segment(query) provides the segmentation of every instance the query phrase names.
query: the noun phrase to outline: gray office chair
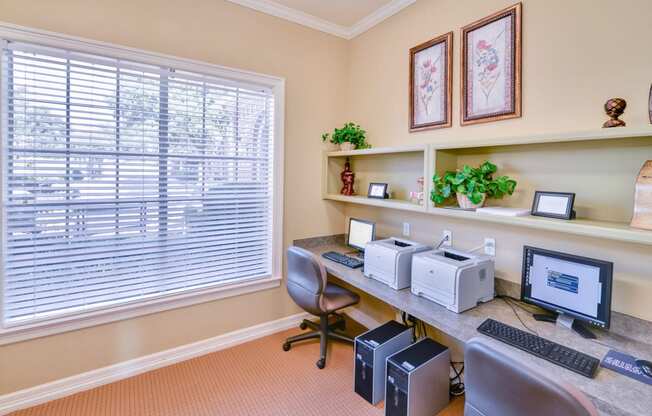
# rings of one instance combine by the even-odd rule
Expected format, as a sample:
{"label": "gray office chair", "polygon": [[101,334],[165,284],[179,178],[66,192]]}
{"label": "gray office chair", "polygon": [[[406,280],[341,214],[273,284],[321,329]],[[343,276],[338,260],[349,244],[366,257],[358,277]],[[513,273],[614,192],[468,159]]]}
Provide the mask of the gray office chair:
{"label": "gray office chair", "polygon": [[[319,317],[320,319],[318,324],[305,319],[300,325],[301,330],[310,327],[313,331],[288,338],[283,345],[283,351],[289,351],[293,343],[300,341],[316,338],[320,338],[320,358],[316,364],[321,370],[325,367],[327,344],[329,338],[352,343],[353,339],[340,332],[335,331],[346,329],[343,317],[334,312],[341,309],[359,303],[358,295],[340,286],[327,282],[327,273],[319,258],[307,250],[294,246],[290,246],[287,253],[287,291],[296,304],[309,313]],[[329,315],[336,315],[336,320],[329,325]]]}
{"label": "gray office chair", "polygon": [[553,415],[576,416],[597,416],[598,412],[591,402],[579,391],[573,387],[559,384],[531,368],[526,368],[490,346],[482,339],[474,338],[465,345],[465,374],[464,381],[466,394],[464,416],[549,416]]}

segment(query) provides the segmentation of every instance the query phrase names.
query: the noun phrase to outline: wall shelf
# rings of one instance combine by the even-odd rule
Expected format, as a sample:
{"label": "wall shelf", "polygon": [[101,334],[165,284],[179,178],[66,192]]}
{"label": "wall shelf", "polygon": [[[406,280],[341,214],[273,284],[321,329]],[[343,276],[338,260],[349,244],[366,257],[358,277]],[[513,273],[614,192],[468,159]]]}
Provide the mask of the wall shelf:
{"label": "wall shelf", "polygon": [[406,211],[421,212],[426,213],[426,206],[416,204],[406,201],[390,199],[375,199],[362,196],[348,196],[336,194],[329,194],[324,197],[325,199],[350,203],[364,205],[387,208],[402,210]]}
{"label": "wall shelf", "polygon": [[[633,187],[637,173],[645,160],[652,159],[652,128],[621,128],[490,139],[457,139],[430,144],[331,152],[324,152],[322,194],[324,199],[362,205],[429,214],[445,218],[452,218],[513,226],[652,246],[652,232],[629,227],[633,204]],[[518,207],[529,207],[535,190],[556,190],[577,193],[576,204],[579,219],[568,221],[531,216],[519,217],[506,217],[432,206],[428,198],[432,185],[430,180],[434,174],[461,167],[465,164],[476,165],[487,158],[499,165],[499,173],[515,177],[519,183],[516,194],[501,201],[492,201],[491,205]],[[346,159],[351,161],[356,177],[356,191],[364,195],[369,182],[388,182],[397,192],[396,199],[380,200],[359,196],[344,196],[339,194],[339,173]],[[425,206],[407,202],[406,192],[416,189],[416,179],[419,175],[425,178]]]}
{"label": "wall shelf", "polygon": [[523,136],[518,136],[502,137],[486,139],[460,139],[440,141],[431,145],[431,149],[455,149],[479,147],[488,147],[517,145],[540,144],[568,143],[572,142],[595,141],[621,139],[635,139],[648,138],[652,144],[652,128],[602,128],[600,129],[558,133],[542,134]]}
{"label": "wall shelf", "polygon": [[641,230],[629,227],[629,223],[623,223],[592,220],[587,219],[563,220],[531,216],[515,217],[492,215],[453,209],[429,207],[428,213],[441,216],[523,227],[570,234],[641,244],[652,245],[652,231]]}

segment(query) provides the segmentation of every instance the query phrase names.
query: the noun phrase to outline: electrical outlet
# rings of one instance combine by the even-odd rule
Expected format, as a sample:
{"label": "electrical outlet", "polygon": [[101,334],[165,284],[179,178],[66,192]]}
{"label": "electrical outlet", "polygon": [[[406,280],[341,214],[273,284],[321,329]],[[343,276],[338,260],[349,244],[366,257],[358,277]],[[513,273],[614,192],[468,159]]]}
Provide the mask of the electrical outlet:
{"label": "electrical outlet", "polygon": [[451,247],[452,245],[452,231],[448,230],[444,230],[442,233],[442,237],[443,243],[440,245],[443,247]]}
{"label": "electrical outlet", "polygon": [[410,223],[406,222],[404,222],[403,225],[403,233],[402,233],[404,237],[409,237],[410,235],[410,230],[411,228]]}
{"label": "electrical outlet", "polygon": [[491,256],[495,256],[496,254],[496,242],[494,238],[485,238],[484,241],[484,250],[485,254]]}

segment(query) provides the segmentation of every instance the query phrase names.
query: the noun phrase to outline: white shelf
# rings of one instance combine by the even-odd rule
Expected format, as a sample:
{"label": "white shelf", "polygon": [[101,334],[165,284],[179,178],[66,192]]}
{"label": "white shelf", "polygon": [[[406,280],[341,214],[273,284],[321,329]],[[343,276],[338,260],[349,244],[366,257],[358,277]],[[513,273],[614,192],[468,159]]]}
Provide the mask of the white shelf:
{"label": "white shelf", "polygon": [[652,245],[652,231],[631,228],[629,224],[585,219],[563,220],[531,216],[513,217],[483,214],[471,211],[466,211],[455,209],[428,207],[428,213],[433,215],[509,225],[577,235],[595,237],[605,239],[650,245]]}
{"label": "white shelf", "polygon": [[583,219],[563,220],[531,216],[513,217],[483,214],[464,210],[422,206],[408,202],[388,199],[384,200],[369,198],[361,196],[348,196],[333,194],[327,194],[325,199],[349,203],[408,211],[425,213],[437,216],[508,225],[583,236],[648,245],[652,245],[652,231],[643,230],[632,228],[627,224],[621,223]]}
{"label": "white shelf", "polygon": [[586,141],[640,138],[649,138],[652,143],[652,128],[633,128],[623,127],[621,128],[606,128],[581,131],[520,136],[504,137],[484,139],[468,139],[458,138],[445,140],[441,140],[431,145],[433,150],[440,150],[462,148],[487,147],[515,145],[540,144]]}
{"label": "white shelf", "polygon": [[412,146],[390,147],[384,147],[364,149],[347,151],[337,151],[327,152],[326,155],[328,157],[335,157],[358,156],[369,155],[392,154],[398,153],[419,152],[423,152],[428,149],[428,145],[410,145]]}
{"label": "white shelf", "polygon": [[360,196],[350,196],[335,194],[326,194],[323,199],[332,200],[362,205],[366,205],[378,207],[388,208],[409,211],[426,213],[426,206],[415,204],[408,201],[389,199],[377,199]]}

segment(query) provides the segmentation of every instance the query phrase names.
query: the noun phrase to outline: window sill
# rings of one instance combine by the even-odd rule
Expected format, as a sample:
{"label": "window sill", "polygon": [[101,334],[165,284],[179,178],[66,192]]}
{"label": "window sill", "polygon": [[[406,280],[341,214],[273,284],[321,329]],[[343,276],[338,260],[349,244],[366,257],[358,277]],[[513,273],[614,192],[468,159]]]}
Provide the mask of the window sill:
{"label": "window sill", "polygon": [[52,335],[127,319],[192,305],[279,287],[281,283],[281,277],[270,277],[259,279],[237,283],[231,283],[202,290],[169,296],[165,296],[155,299],[89,312],[21,326],[0,329],[0,345],[4,345],[45,336]]}

